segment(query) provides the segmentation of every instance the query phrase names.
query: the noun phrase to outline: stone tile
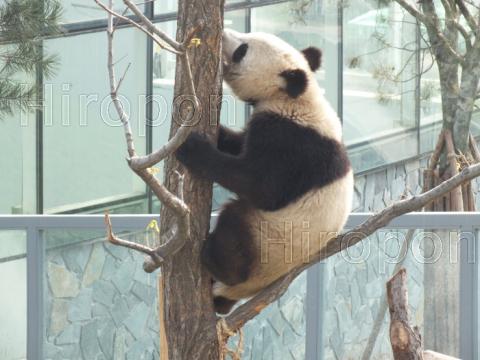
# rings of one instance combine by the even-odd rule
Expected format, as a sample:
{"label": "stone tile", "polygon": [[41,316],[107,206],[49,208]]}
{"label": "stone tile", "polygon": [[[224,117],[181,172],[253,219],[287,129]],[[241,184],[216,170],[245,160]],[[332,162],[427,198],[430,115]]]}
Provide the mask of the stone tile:
{"label": "stone tile", "polygon": [[305,333],[304,308],[303,300],[299,296],[294,296],[286,303],[282,306],[280,310],[283,316],[292,329],[297,335],[301,335]]}
{"label": "stone tile", "polygon": [[80,245],[70,248],[68,248],[62,252],[63,259],[68,269],[76,273],[83,273],[86,265],[91,253],[92,247],[88,245]]}
{"label": "stone tile", "polygon": [[94,303],[93,305],[92,303],[92,316],[96,318],[109,318],[110,316],[109,310],[108,307],[102,304],[98,303]]}
{"label": "stone tile", "polygon": [[92,289],[88,288],[84,288],[77,297],[73,299],[70,303],[68,311],[68,319],[73,322],[79,321],[83,321],[91,319],[92,294]]}
{"label": "stone tile", "polygon": [[96,243],[93,247],[87,266],[83,275],[82,286],[85,287],[90,286],[94,281],[98,280],[101,276],[103,267],[105,260],[105,252],[102,243]]}
{"label": "stone tile", "polygon": [[116,293],[116,288],[109,281],[99,280],[92,284],[93,300],[99,303],[103,304],[107,306],[111,306],[113,302],[114,297]]}
{"label": "stone tile", "polygon": [[118,327],[115,331],[114,344],[114,349],[113,347],[114,354],[113,359],[125,359],[126,343],[125,345],[126,337],[126,331],[123,326],[122,327]]}
{"label": "stone tile", "polygon": [[[61,360],[72,359],[81,359],[80,348],[78,344],[70,344],[66,345],[63,345],[61,349]],[[77,341],[78,343],[78,339],[77,337]]]}
{"label": "stone tile", "polygon": [[116,258],[106,253],[106,257],[103,269],[101,278],[108,281],[112,279],[112,278],[116,273],[118,269],[119,266],[119,262],[117,262]]}
{"label": "stone tile", "polygon": [[79,343],[81,328],[81,326],[77,324],[71,324],[56,338],[55,343],[56,345],[77,344]]}
{"label": "stone tile", "polygon": [[135,262],[130,259],[126,259],[120,266],[112,278],[113,283],[117,289],[121,294],[126,294],[130,290],[132,283],[133,278],[135,271]]}
{"label": "stone tile", "polygon": [[95,359],[97,355],[99,355],[101,350],[98,341],[98,321],[93,321],[81,327],[80,346],[84,359]]}
{"label": "stone tile", "polygon": [[105,241],[103,245],[104,245],[104,247],[108,252],[108,253],[114,257],[119,260],[123,260],[127,258],[129,255],[129,251],[123,247],[113,245]]}
{"label": "stone tile", "polygon": [[79,292],[79,282],[75,274],[67,270],[65,267],[49,262],[47,270],[47,274],[51,290],[54,297],[60,298],[64,298],[75,297]]}
{"label": "stone tile", "polygon": [[127,317],[123,323],[129,331],[137,340],[141,339],[144,335],[146,328],[147,321],[149,316],[149,307],[145,303],[141,302],[132,309]]}
{"label": "stone tile", "polygon": [[136,280],[133,284],[131,292],[140,299],[149,305],[152,305],[156,297],[156,289],[153,288],[137,281]]}
{"label": "stone tile", "polygon": [[113,359],[114,344],[115,330],[115,325],[112,320],[108,320],[102,325],[99,331],[99,341],[100,347],[106,359]]}
{"label": "stone tile", "polygon": [[128,307],[125,301],[122,296],[117,296],[112,307],[111,306],[110,312],[115,323],[117,327],[122,324],[126,316],[128,315],[129,311]]}
{"label": "stone tile", "polygon": [[50,324],[48,334],[51,335],[58,335],[61,331],[65,329],[66,325],[68,324],[67,313],[68,305],[68,301],[61,299],[52,299],[52,307],[51,311]]}

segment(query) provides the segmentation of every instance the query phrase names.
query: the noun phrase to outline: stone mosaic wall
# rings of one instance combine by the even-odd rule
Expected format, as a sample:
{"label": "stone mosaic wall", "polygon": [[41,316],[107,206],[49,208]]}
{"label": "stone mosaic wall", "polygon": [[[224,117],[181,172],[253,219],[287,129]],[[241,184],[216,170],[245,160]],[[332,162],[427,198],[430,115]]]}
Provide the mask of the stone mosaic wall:
{"label": "stone mosaic wall", "polygon": [[[244,342],[242,359],[249,360],[301,360],[305,359],[305,342],[306,328],[305,309],[306,287],[306,272],[297,278],[291,285],[283,297],[263,310],[258,316],[247,323],[243,330]],[[238,342],[238,335],[229,342],[230,349],[235,349]]]}
{"label": "stone mosaic wall", "polygon": [[[123,248],[115,247],[99,239],[65,246],[58,246],[54,249],[47,251],[45,262],[45,284],[49,286],[45,291],[45,323],[46,329],[44,350],[46,359],[58,360],[75,359],[95,360],[114,359],[140,360],[145,359],[158,359],[158,329],[156,293],[156,274],[148,275],[143,271],[141,256]],[[77,233],[72,235],[64,231],[46,234],[47,248],[60,239],[77,239],[82,237]]]}
{"label": "stone mosaic wall", "polygon": [[[44,234],[48,250],[45,257],[45,342],[44,347],[45,359],[58,360],[143,360],[159,359],[158,319],[155,274],[146,274],[142,268],[142,259],[137,253],[105,243],[99,234],[73,231],[50,231]],[[244,354],[242,359],[269,359],[302,360],[305,355],[305,315],[306,275],[302,275],[292,285],[286,294],[277,302],[268,307],[254,320],[248,323],[244,330]],[[128,237],[142,239],[145,234],[136,234]],[[232,339],[230,346],[234,349],[237,339]]]}
{"label": "stone mosaic wall", "polygon": [[[351,252],[355,257],[362,253],[366,245],[370,253],[365,260],[353,265],[346,254],[336,256],[327,260],[327,273],[325,325],[325,360],[339,360],[360,359],[363,353],[383,296],[386,282],[392,274],[395,265],[387,263],[399,253],[399,244],[389,241],[385,247],[385,239],[387,235],[392,236],[392,232],[380,231],[373,235],[365,242],[352,248]],[[381,170],[356,177],[355,185],[354,212],[377,211],[406,195],[421,193],[423,180],[422,169],[426,168],[428,156],[402,164],[390,166]],[[410,250],[404,264],[408,272],[409,299],[413,321],[423,332],[424,310],[424,294],[423,265],[414,259]],[[383,325],[372,354],[371,360],[391,359],[391,349],[388,335],[389,319],[387,314],[384,319]],[[477,182],[473,186],[477,204],[480,204],[480,195]],[[403,240],[407,231],[399,231],[398,239]]]}
{"label": "stone mosaic wall", "polygon": [[[394,266],[385,254],[395,257],[399,250],[399,244],[393,241],[388,241],[385,246],[385,236],[392,236],[392,232],[380,231],[349,251],[350,256],[344,253],[327,260],[327,276],[325,325],[325,360],[342,360],[359,359],[364,351],[383,297],[386,282],[392,274]],[[353,212],[377,211],[406,195],[421,192],[422,180],[421,169],[426,167],[427,157],[402,164],[394,165],[381,170],[356,177]],[[404,263],[409,275],[409,299],[415,323],[421,326],[423,322],[423,268],[408,254]],[[388,328],[389,320],[387,315],[384,319],[383,325],[371,356],[371,360],[391,359],[391,349],[388,337]],[[403,239],[407,231],[397,232],[398,239]]]}

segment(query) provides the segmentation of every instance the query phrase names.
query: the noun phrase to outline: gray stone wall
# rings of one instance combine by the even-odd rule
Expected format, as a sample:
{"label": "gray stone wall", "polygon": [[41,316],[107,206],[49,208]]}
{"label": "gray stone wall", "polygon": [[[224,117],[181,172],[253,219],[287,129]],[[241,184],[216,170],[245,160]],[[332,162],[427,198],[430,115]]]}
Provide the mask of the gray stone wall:
{"label": "gray stone wall", "polygon": [[[44,235],[47,246],[45,261],[45,341],[44,345],[45,359],[58,360],[105,360],[109,359],[120,360],[159,359],[159,347],[156,274],[146,274],[142,268],[142,258],[138,253],[106,243],[98,232],[62,231],[46,231]],[[243,329],[244,347],[243,359],[268,359],[303,360],[305,355],[305,316],[306,274],[297,279],[281,299],[267,308]],[[145,232],[122,236],[134,240],[145,241]],[[230,348],[235,348],[238,338],[234,338],[230,343]]]}
{"label": "gray stone wall", "polygon": [[[325,360],[339,360],[360,359],[365,348],[381,303],[384,301],[385,284],[393,273],[395,265],[392,260],[399,254],[400,247],[405,240],[406,230],[390,231],[386,229],[376,233],[348,251],[331,258],[326,262],[327,274],[325,290],[327,299],[324,323],[325,331]],[[406,195],[421,193],[423,180],[422,171],[427,165],[427,157],[425,157],[356,177],[355,186],[354,212],[364,212],[377,211]],[[412,248],[410,248],[405,258],[404,264],[408,273],[408,284],[410,308],[414,323],[419,326],[423,335],[424,317],[424,265],[412,256]],[[383,320],[383,325],[372,354],[371,360],[391,359],[391,349],[388,334],[389,318],[388,311]],[[478,185],[474,184],[477,203],[479,199]],[[414,233],[415,237],[423,230],[418,230]],[[421,244],[418,250],[424,249]]]}
{"label": "gray stone wall", "polygon": [[[301,360],[305,359],[305,344],[306,328],[305,309],[306,287],[306,273],[303,273],[292,283],[286,293],[276,302],[271,304],[256,317],[247,323],[243,330],[244,342],[242,359],[249,360]],[[238,342],[238,335],[229,342],[230,349],[236,349]]]}
{"label": "gray stone wall", "polygon": [[45,234],[48,249],[45,260],[45,323],[46,329],[44,350],[46,359],[58,360],[75,359],[95,360],[108,359],[125,359],[129,360],[158,359],[158,349],[159,343],[156,292],[156,274],[146,274],[142,268],[142,257],[124,248],[111,246],[100,238],[89,240],[89,235],[76,232],[56,231]]}

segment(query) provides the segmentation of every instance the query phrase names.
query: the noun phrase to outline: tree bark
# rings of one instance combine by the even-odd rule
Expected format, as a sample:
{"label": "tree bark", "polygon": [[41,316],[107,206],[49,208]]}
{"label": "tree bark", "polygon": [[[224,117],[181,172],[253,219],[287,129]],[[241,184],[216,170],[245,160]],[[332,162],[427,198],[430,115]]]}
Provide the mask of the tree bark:
{"label": "tree bark", "polygon": [[469,151],[469,141],[470,125],[476,94],[477,96],[480,76],[480,66],[478,62],[478,55],[473,51],[470,56],[467,57],[465,65],[462,68],[462,72],[460,86],[455,114],[453,131],[455,147],[460,153],[467,154]]}
{"label": "tree bark", "polygon": [[[201,266],[200,255],[201,245],[209,230],[212,193],[212,185],[209,181],[190,175],[171,155],[165,163],[165,184],[170,191],[178,193],[175,172],[185,173],[184,199],[191,211],[191,237],[183,248],[171,258],[167,259],[162,268],[162,274],[164,281],[164,321],[169,359],[192,360],[218,359],[221,357],[216,325],[216,316],[213,308],[210,277]],[[200,105],[195,117],[195,130],[203,133],[212,139],[216,134],[216,126],[211,126],[209,116],[212,111],[218,113],[219,109],[217,102],[209,103],[213,94],[221,95],[221,40],[223,25],[223,0],[187,0],[178,2],[178,25],[176,38],[180,41],[185,38],[185,33],[189,28],[193,28],[201,21],[204,25],[199,35],[201,44],[191,46],[188,51],[197,95]],[[188,99],[183,104],[179,97],[189,92],[182,65],[177,61],[175,80],[173,111],[182,111]],[[163,206],[160,215],[162,233],[173,227],[176,218]],[[174,135],[180,125],[172,121],[170,132],[170,136]]]}
{"label": "tree bark", "polygon": [[406,276],[406,270],[402,269],[387,282],[387,296],[391,320],[390,329],[390,339],[395,360],[423,360],[423,352],[421,339],[418,328],[412,328],[409,323],[408,294]]}

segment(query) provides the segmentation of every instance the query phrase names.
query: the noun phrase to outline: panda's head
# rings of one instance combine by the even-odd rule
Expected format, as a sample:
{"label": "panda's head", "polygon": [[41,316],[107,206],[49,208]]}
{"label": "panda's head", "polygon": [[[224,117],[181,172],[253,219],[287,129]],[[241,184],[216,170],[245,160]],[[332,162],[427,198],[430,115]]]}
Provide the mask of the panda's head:
{"label": "panda's head", "polygon": [[223,60],[224,78],[235,94],[242,100],[256,103],[263,100],[280,99],[286,100],[291,99],[296,99],[307,93],[313,82],[314,84],[313,73],[321,66],[321,51],[313,47],[298,51],[287,43],[274,35],[259,32],[253,33],[241,33],[231,30],[224,30],[222,44],[223,48],[222,52]]}

